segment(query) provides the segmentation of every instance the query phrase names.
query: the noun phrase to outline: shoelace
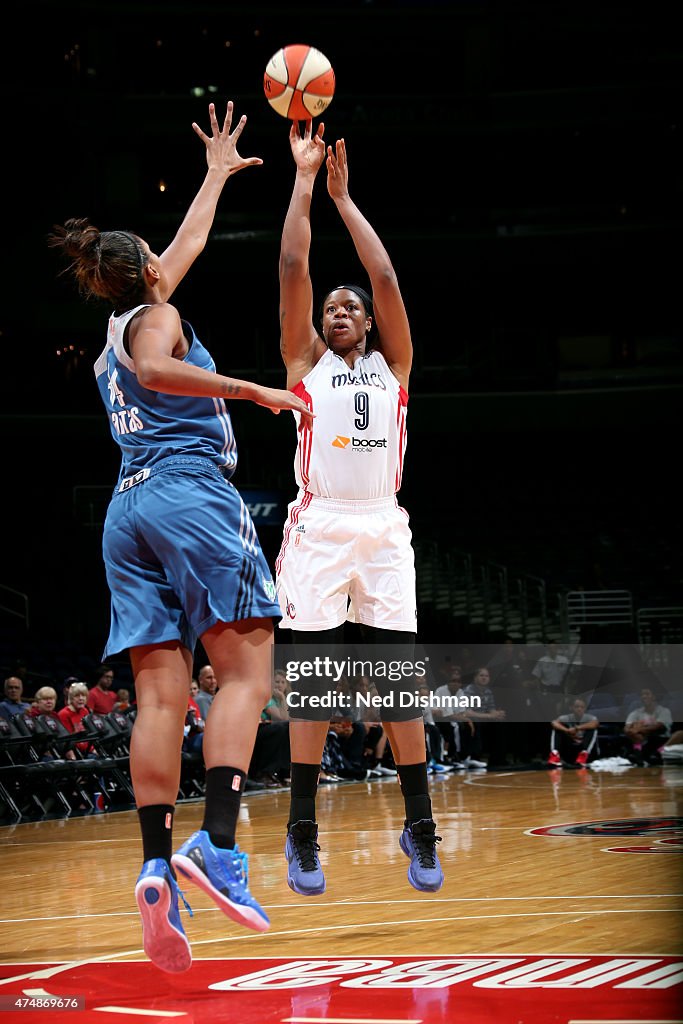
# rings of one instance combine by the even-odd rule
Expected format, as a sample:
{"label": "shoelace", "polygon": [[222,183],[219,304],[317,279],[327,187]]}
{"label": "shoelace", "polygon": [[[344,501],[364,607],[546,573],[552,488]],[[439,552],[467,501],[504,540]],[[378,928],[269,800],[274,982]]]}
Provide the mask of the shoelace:
{"label": "shoelace", "polygon": [[432,868],[436,867],[436,843],[443,841],[441,836],[422,833],[411,833],[413,841],[417,854],[420,866],[426,868]]}
{"label": "shoelace", "polygon": [[178,892],[186,909],[191,917],[194,917],[193,912],[191,907],[183,891],[178,887]]}
{"label": "shoelace", "polygon": [[314,871],[317,867],[317,859],[316,854],[321,848],[319,844],[311,838],[305,837],[300,838],[295,834],[292,835],[294,851],[300,867],[303,871]]}
{"label": "shoelace", "polygon": [[235,847],[235,852],[232,857],[232,863],[236,876],[238,882],[243,883],[245,887],[247,886],[248,876],[248,853],[240,852]]}
{"label": "shoelace", "polygon": [[248,887],[248,854],[239,850],[237,844],[233,850],[229,851],[222,851],[230,854],[230,863],[234,872],[234,877],[230,872],[228,866],[222,858],[218,857],[216,866],[220,874],[229,888],[235,881],[240,884],[243,884],[245,889]]}

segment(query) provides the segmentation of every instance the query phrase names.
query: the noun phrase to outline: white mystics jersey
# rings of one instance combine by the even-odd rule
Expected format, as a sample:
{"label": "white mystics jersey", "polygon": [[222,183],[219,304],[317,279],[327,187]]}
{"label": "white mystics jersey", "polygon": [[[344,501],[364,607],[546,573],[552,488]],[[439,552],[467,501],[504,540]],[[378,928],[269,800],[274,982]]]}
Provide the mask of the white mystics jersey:
{"label": "white mystics jersey", "polygon": [[[321,497],[356,500],[393,496],[400,489],[406,443],[406,422],[408,395],[391,371],[382,354],[372,351],[358,359],[353,369],[339,356],[328,350],[292,391],[302,398],[315,414],[311,428],[299,432],[294,468],[296,481],[300,489]],[[299,425],[300,417],[295,411],[294,415]]]}

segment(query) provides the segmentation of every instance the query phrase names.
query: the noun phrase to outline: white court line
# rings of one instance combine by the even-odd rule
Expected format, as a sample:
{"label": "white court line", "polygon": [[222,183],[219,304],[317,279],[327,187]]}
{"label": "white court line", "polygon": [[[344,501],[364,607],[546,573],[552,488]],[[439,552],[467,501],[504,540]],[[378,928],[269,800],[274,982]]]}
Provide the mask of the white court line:
{"label": "white court line", "polygon": [[653,1020],[649,1019],[645,1020],[641,1018],[622,1019],[616,1020],[611,1019],[607,1022],[603,1018],[599,1019],[571,1019],[567,1024],[683,1024],[680,1019],[672,1020]]}
{"label": "white court line", "polygon": [[[100,1006],[96,1007],[92,1007],[93,1010],[105,1012],[160,1017],[166,1018],[171,1017],[187,1016],[187,1011],[161,1011],[138,1008],[110,1006]],[[40,997],[55,998],[55,994],[47,992],[45,989],[40,988],[38,989],[23,989],[24,995],[30,997]]]}
{"label": "white court line", "polygon": [[[472,916],[452,916],[448,917],[391,921],[387,920],[359,922],[354,924],[354,930],[396,926],[408,924],[412,925],[481,920],[559,916],[565,916],[580,913],[574,910],[563,912],[482,915]],[[143,952],[140,948],[113,952],[94,958],[69,962],[37,971],[31,971],[21,975],[0,979],[0,986],[26,979],[46,979],[64,971],[98,962],[112,962],[123,957],[132,957]],[[348,930],[348,923],[333,926],[308,927],[264,933],[249,932],[245,934],[192,941],[192,947],[221,944],[230,942],[261,941],[263,933],[271,938],[279,938],[285,936]],[[602,910],[580,912],[582,917],[604,914]],[[664,911],[653,909],[647,913],[678,913],[678,910]],[[641,913],[636,910],[612,911],[612,913]],[[608,952],[594,955],[607,956],[619,954]],[[647,954],[654,957],[660,954]]]}
{"label": "white court line", "polygon": [[[353,930],[398,926],[408,924],[412,925],[450,922],[490,920],[515,918],[554,917],[576,915],[580,917],[587,916],[605,915],[605,910],[583,911],[565,911],[513,914],[470,915],[413,919],[406,921],[385,921],[387,920],[354,923]],[[348,930],[349,922],[333,926],[311,926],[303,928],[283,930],[275,932],[242,934],[235,936],[193,941],[192,947],[229,942],[250,941],[259,940],[259,934],[266,934],[273,939],[285,936]],[[653,909],[647,913],[680,913],[677,909],[661,910]],[[629,914],[642,912],[634,910],[616,910],[609,913]],[[608,953],[595,954],[603,956],[619,955]],[[646,954],[653,957],[659,954]]]}
{"label": "white court line", "polygon": [[[473,786],[489,785],[493,786],[495,781],[494,777],[483,772],[472,777],[462,780],[463,784]],[[530,790],[546,790],[550,795],[551,785],[546,777],[542,777],[538,780],[539,785],[524,787]],[[638,792],[662,792],[662,785],[653,780],[651,784],[639,787]],[[608,792],[623,790],[632,791],[633,787],[622,781],[618,783],[611,781]],[[518,788],[514,785],[500,784],[494,788]],[[600,787],[596,784],[587,787],[587,791],[597,791]],[[569,770],[564,778],[572,777],[573,771]],[[598,773],[590,775],[590,779],[595,780]],[[544,780],[545,784],[541,784]]]}
{"label": "white court line", "polygon": [[21,847],[37,847],[60,846],[66,845],[69,846],[80,845],[78,846],[93,845],[101,846],[108,844],[130,844],[131,839],[94,839],[70,839],[50,841],[34,842],[14,842],[8,841],[4,844],[6,849],[10,848],[15,849]]}
{"label": "white court line", "polygon": [[[595,895],[575,896],[570,895],[544,896],[533,895],[512,897],[468,897],[454,898],[438,897],[428,901],[432,904],[510,902],[523,902],[548,900],[554,902],[561,900],[593,901],[597,899],[608,900],[633,900],[638,899],[677,898],[682,897],[683,893],[666,893],[662,894]],[[95,914],[54,915],[54,916],[0,919],[0,924],[30,923],[138,916],[137,910],[118,912],[110,912]],[[330,902],[316,902],[315,909],[342,907],[385,906],[397,906],[417,904],[424,904],[424,899],[384,900],[352,900],[349,898],[338,901]],[[263,904],[265,910],[304,910],[310,913],[310,904]],[[193,909],[193,914],[218,913],[220,909],[213,907]]]}
{"label": "white court line", "polygon": [[[72,969],[97,963],[107,963],[112,961],[112,954],[107,953],[101,956],[78,960],[74,960],[38,969],[34,969],[20,975],[9,976],[0,979],[0,986],[24,980],[39,980],[48,979],[56,975]],[[122,955],[130,955],[145,952],[141,948],[124,953],[113,954],[115,958]]]}
{"label": "white court line", "polygon": [[133,1016],[141,1016],[163,1018],[188,1016],[187,1011],[160,1011],[129,1007],[105,1006],[91,1007],[95,1011],[130,1015]]}

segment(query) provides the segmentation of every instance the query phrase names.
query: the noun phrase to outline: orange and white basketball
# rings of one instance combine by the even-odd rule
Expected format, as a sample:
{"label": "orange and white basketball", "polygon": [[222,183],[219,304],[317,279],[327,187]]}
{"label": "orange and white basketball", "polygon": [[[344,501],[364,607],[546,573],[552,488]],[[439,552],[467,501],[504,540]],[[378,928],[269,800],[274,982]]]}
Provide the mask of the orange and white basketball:
{"label": "orange and white basketball", "polygon": [[264,92],[271,107],[280,115],[291,120],[308,120],[322,115],[332,100],[335,89],[335,73],[329,60],[319,49],[303,44],[292,44],[280,48],[268,61],[264,75]]}

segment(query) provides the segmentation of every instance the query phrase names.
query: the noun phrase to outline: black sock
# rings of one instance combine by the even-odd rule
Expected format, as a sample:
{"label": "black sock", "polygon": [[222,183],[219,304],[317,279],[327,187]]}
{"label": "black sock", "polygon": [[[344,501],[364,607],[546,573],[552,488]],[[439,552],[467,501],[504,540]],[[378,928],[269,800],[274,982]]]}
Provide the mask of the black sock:
{"label": "black sock", "polygon": [[303,820],[315,820],[316,809],[315,804],[318,781],[320,770],[320,764],[311,764],[292,762],[291,767],[290,811],[288,824]]}
{"label": "black sock", "polygon": [[206,779],[204,819],[201,828],[207,832],[212,843],[218,848],[229,849],[234,848],[237,822],[242,795],[247,774],[239,769],[227,766],[219,766],[206,770]]}
{"label": "black sock", "polygon": [[427,766],[426,761],[417,764],[407,765],[396,764],[405,805],[406,821],[409,825],[423,819],[431,819],[432,815],[428,784]]}
{"label": "black sock", "polygon": [[170,865],[173,842],[172,834],[174,809],[173,805],[148,805],[138,808],[138,813],[143,845],[143,863],[153,859],[163,859]]}

